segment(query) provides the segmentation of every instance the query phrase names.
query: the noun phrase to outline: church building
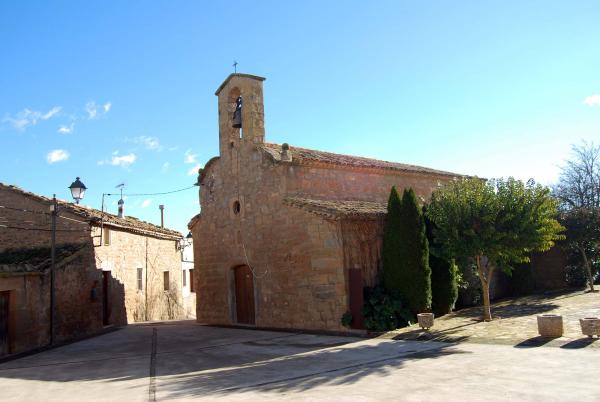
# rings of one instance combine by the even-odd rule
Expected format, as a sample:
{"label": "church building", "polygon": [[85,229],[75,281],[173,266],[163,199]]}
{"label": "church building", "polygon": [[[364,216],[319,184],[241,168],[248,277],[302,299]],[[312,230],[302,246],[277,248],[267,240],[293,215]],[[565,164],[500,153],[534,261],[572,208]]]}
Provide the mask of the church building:
{"label": "church building", "polygon": [[237,73],[229,76],[217,90],[219,122],[219,155],[209,160],[199,174],[201,213],[190,221],[194,242],[198,322],[210,324],[247,325],[265,328],[289,328],[309,330],[347,331],[340,321],[344,312],[351,311],[354,317],[353,328],[360,328],[364,286],[376,285],[381,269],[381,244],[387,201],[392,185],[399,190],[412,187],[419,198],[428,199],[435,188],[461,175],[424,167],[307,149],[289,145],[265,142],[263,91],[263,77]]}

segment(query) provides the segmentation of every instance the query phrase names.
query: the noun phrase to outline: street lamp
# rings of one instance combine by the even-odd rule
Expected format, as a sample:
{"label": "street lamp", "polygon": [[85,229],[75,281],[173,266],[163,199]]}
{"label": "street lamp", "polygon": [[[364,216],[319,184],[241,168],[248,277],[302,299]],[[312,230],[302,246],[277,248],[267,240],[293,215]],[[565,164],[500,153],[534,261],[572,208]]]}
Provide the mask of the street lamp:
{"label": "street lamp", "polygon": [[[50,206],[51,216],[51,260],[50,275],[51,273],[50,282],[50,343],[51,345],[55,343],[56,308],[55,304],[55,265],[56,243],[56,219],[60,212],[58,206],[56,196],[54,195]],[[69,187],[72,196],[77,204],[84,197],[86,186],[81,182],[79,176]]]}
{"label": "street lamp", "polygon": [[84,198],[85,190],[87,189],[85,185],[81,182],[79,177],[77,177],[75,181],[69,186],[72,196],[76,203],[77,204],[79,204],[79,201]]}

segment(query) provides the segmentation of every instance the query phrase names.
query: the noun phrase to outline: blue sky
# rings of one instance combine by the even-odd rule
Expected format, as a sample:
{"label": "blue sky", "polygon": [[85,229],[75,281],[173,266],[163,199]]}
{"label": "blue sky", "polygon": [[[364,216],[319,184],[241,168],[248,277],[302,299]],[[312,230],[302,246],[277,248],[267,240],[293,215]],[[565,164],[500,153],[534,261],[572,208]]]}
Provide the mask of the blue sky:
{"label": "blue sky", "polygon": [[[600,140],[600,1],[549,2],[545,1],[326,2],[236,1],[221,2],[177,1],[80,2],[2,1],[0,5],[0,142],[0,180],[40,194],[70,199],[67,187],[78,175],[89,188],[83,203],[99,209],[102,192],[114,192],[117,184],[125,182],[125,193],[154,193],[186,187],[195,183],[194,170],[218,153],[217,101],[214,91],[232,70],[233,59],[239,62],[238,71],[265,76],[265,113],[267,141],[409,163],[487,177],[532,177],[545,184],[553,184],[573,142]],[[184,232],[189,219],[199,211],[197,192],[193,189],[167,196],[129,197],[126,201],[126,213],[158,224],[158,204],[166,204],[166,225]],[[108,208],[115,213],[117,197],[109,199]]]}

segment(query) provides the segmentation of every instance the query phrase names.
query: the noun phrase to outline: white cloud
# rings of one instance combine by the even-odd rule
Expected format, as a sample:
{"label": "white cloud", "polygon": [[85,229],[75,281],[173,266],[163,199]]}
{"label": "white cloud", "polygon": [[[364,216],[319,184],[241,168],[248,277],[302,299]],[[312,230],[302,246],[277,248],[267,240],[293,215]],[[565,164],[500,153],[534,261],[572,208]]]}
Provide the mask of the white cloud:
{"label": "white cloud", "polygon": [[86,102],[85,109],[88,115],[89,120],[97,118],[109,112],[112,106],[111,102],[107,102],[102,105],[97,105],[94,100]]}
{"label": "white cloud", "polygon": [[38,111],[31,110],[27,108],[22,111],[17,113],[14,117],[10,116],[6,116],[2,121],[8,123],[15,129],[20,131],[24,131],[27,127],[35,125],[40,121],[44,121],[49,119],[53,117],[59,113],[63,108],[59,106],[55,106],[45,113]]}
{"label": "white cloud", "polygon": [[168,171],[170,167],[170,163],[169,162],[165,162],[164,164],[163,162],[162,169],[160,169],[164,172]]}
{"label": "white cloud", "polygon": [[70,155],[66,150],[58,149],[49,152],[46,157],[48,163],[51,164],[58,162],[63,161],[68,159]]}
{"label": "white cloud", "polygon": [[159,139],[156,137],[152,137],[144,136],[142,135],[131,139],[125,140],[138,144],[143,145],[146,149],[151,150],[162,151],[164,147],[161,145]]}
{"label": "white cloud", "polygon": [[125,155],[119,155],[119,150],[112,152],[112,157],[108,160],[101,160],[96,163],[99,165],[109,165],[116,166],[127,167],[134,163],[137,159],[137,157],[134,153],[130,153]]}
{"label": "white cloud", "polygon": [[152,200],[151,199],[147,199],[145,200],[141,203],[141,207],[143,208],[147,208],[152,202]]}
{"label": "white cloud", "polygon": [[189,170],[188,170],[187,174],[190,176],[196,175],[201,167],[201,165],[200,164],[196,164],[196,165]]}
{"label": "white cloud", "polygon": [[69,124],[71,125],[60,125],[57,131],[58,133],[65,134],[69,134],[73,132],[74,128],[74,123]]}
{"label": "white cloud", "polygon": [[595,94],[585,98],[583,102],[585,105],[592,106],[600,106],[600,94]]}
{"label": "white cloud", "polygon": [[95,102],[94,101],[91,101],[87,102],[85,107],[86,111],[88,114],[88,119],[92,119],[96,118],[97,114],[97,107]]}
{"label": "white cloud", "polygon": [[189,164],[197,163],[197,154],[193,154],[191,151],[191,149],[188,149],[184,154],[184,163]]}
{"label": "white cloud", "polygon": [[120,156],[116,155],[112,156],[110,163],[111,165],[115,166],[119,166],[126,167],[132,164],[136,161],[137,157],[134,153],[130,153],[130,154]]}

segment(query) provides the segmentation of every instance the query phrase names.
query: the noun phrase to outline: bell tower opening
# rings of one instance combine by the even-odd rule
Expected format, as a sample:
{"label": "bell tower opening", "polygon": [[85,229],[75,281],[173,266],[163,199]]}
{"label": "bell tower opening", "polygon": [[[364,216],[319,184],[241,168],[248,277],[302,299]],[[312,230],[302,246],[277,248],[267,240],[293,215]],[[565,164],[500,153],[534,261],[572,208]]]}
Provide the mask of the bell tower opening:
{"label": "bell tower opening", "polygon": [[233,73],[220,86],[215,93],[218,97],[220,146],[220,156],[225,156],[230,149],[232,143],[247,142],[258,144],[264,143],[265,130],[264,123],[263,82],[265,78],[247,74]]}

